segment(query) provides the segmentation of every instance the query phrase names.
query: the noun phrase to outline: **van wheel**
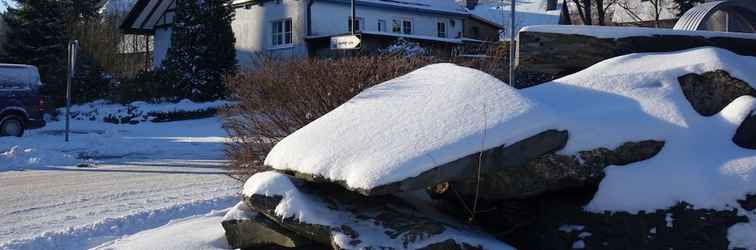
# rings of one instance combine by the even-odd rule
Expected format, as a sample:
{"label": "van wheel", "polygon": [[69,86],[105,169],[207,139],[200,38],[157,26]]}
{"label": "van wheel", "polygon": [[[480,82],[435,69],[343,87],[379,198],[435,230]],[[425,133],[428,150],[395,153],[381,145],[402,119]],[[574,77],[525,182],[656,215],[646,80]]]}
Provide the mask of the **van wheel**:
{"label": "van wheel", "polygon": [[12,115],[6,117],[2,119],[2,123],[0,125],[0,135],[6,136],[10,136],[21,137],[24,133],[24,129],[23,124],[21,118],[17,116]]}

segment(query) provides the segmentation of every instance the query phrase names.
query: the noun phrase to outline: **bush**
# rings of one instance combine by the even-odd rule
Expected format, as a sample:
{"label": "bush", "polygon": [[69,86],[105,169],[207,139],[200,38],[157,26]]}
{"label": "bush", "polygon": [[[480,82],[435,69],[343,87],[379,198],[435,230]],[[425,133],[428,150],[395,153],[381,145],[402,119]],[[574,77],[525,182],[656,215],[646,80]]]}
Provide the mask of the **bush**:
{"label": "bush", "polygon": [[487,73],[505,82],[509,82],[509,42],[496,42],[498,43],[486,44],[470,49],[474,51],[473,56],[459,56],[453,59],[452,62],[459,65],[477,69]]}
{"label": "bush", "polygon": [[165,83],[163,78],[160,72],[146,70],[138,72],[135,76],[126,78],[121,80],[118,86],[118,94],[117,103],[126,104],[136,101],[142,101],[154,103],[179,100],[178,99],[170,85]]}
{"label": "bush", "polygon": [[231,98],[238,104],[221,111],[225,128],[233,140],[228,144],[226,152],[233,169],[232,176],[242,180],[254,173],[264,170],[263,161],[274,144],[293,132],[334,109],[365,89],[380,83],[397,77],[434,62],[430,57],[407,57],[382,55],[332,59],[308,59],[304,58],[285,60],[263,59],[255,71],[241,73],[228,81],[228,87],[231,92]]}

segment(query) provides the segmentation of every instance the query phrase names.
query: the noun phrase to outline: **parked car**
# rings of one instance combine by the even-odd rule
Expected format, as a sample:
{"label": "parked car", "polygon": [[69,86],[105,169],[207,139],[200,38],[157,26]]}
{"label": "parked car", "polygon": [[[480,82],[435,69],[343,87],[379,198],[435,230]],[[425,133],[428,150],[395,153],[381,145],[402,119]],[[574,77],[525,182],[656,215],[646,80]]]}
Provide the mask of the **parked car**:
{"label": "parked car", "polygon": [[0,64],[0,136],[15,136],[19,137],[23,136],[25,130],[29,129],[40,128],[46,125],[43,117],[43,111],[44,103],[43,98],[39,95],[39,90],[42,84],[40,78],[38,70],[35,66],[11,64]]}

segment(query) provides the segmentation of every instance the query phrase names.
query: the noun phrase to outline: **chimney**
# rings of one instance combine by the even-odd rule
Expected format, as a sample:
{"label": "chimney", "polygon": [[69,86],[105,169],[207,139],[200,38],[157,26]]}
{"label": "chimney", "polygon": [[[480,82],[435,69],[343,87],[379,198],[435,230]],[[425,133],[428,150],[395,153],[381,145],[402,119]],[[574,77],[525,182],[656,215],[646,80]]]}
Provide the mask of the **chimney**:
{"label": "chimney", "polygon": [[466,0],[466,5],[467,9],[471,10],[475,9],[475,8],[478,4],[479,0]]}
{"label": "chimney", "polygon": [[547,0],[547,11],[556,10],[557,8],[557,0]]}

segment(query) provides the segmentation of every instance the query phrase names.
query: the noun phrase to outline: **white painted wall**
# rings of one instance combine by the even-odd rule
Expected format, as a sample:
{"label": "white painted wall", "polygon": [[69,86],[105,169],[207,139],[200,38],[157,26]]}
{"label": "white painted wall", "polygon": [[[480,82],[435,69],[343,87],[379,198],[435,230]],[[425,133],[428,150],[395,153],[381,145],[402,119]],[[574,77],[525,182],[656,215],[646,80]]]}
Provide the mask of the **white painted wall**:
{"label": "white painted wall", "polygon": [[[236,39],[237,59],[240,66],[247,66],[252,64],[253,57],[258,53],[268,53],[274,56],[307,56],[307,50],[304,41],[306,30],[306,1],[300,0],[282,0],[280,5],[272,1],[266,1],[262,6],[257,4],[251,5],[249,9],[242,7],[236,9],[236,17],[232,25]],[[292,46],[274,47],[272,43],[272,21],[292,17]],[[155,32],[155,44],[153,60],[155,67],[159,66],[164,59],[171,44],[171,28],[158,28]]]}
{"label": "white painted wall", "polygon": [[[447,38],[457,38],[458,34],[462,35],[463,29],[463,18],[432,14],[428,13],[420,13],[397,10],[392,10],[385,8],[358,6],[357,15],[360,18],[364,18],[365,22],[364,26],[366,31],[377,32],[379,19],[385,20],[387,25],[387,32],[391,32],[392,19],[399,18],[407,18],[413,21],[413,35],[418,36],[438,37],[437,28],[437,22],[445,22],[447,27]],[[314,2],[312,9],[312,36],[334,35],[348,33],[348,20],[351,15],[351,5],[326,2]],[[454,26],[451,25],[453,19]]]}
{"label": "white painted wall", "polygon": [[[307,56],[307,50],[304,40],[306,32],[306,17],[307,1],[299,0],[282,0],[280,4],[276,4],[275,1],[267,1],[261,6],[257,4],[249,6],[249,8],[240,7],[236,9],[236,17],[232,25],[233,30],[236,36],[237,59],[240,65],[249,65],[253,57],[256,53],[269,53],[275,56]],[[292,18],[292,46],[274,47],[272,40],[272,22],[286,18]]]}
{"label": "white painted wall", "polygon": [[170,27],[166,27],[164,28],[157,28],[155,31],[154,40],[153,63],[153,67],[159,67],[164,59],[167,53],[168,48],[170,48],[171,44],[171,32],[172,32]]}

